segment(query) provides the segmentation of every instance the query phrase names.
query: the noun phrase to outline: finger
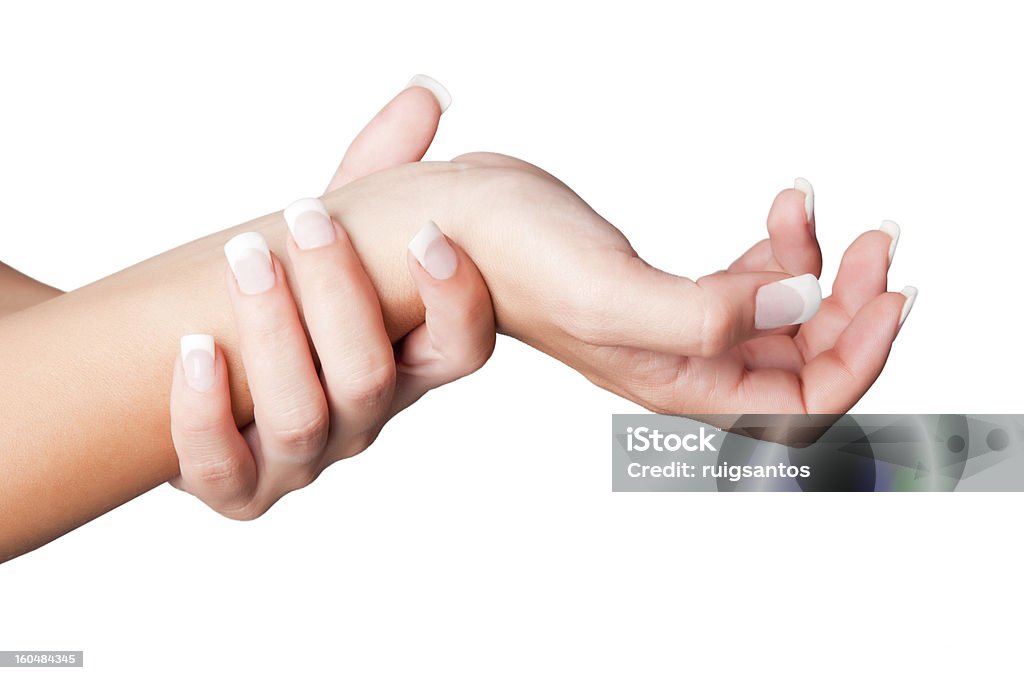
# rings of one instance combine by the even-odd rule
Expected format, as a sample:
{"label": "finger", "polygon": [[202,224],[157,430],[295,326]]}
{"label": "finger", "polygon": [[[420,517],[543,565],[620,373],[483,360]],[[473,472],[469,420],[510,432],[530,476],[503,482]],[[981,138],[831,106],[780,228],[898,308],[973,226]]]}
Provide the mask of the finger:
{"label": "finger", "polygon": [[421,160],[434,138],[441,115],[451,103],[451,97],[442,85],[428,76],[416,75],[404,90],[397,95],[374,117],[351,143],[340,165],[328,186],[328,192],[349,182],[383,169]]}
{"label": "finger", "polygon": [[851,320],[863,306],[887,290],[887,273],[894,239],[892,233],[898,233],[896,223],[883,223],[883,228],[866,232],[858,237],[845,251],[834,285],[832,294],[824,303],[821,311],[813,322],[802,327],[796,343],[800,349],[805,362],[811,360],[821,352],[832,348]]}
{"label": "finger", "polygon": [[844,254],[833,288],[833,297],[851,317],[865,304],[886,290],[888,270],[899,238],[900,228],[895,222],[885,220],[878,229],[864,233],[854,241]]}
{"label": "finger", "polygon": [[795,188],[782,191],[777,196],[770,210],[767,220],[767,226],[770,238],[772,254],[779,270],[795,275],[809,273],[820,277],[822,262],[820,247],[815,236],[814,213],[814,193],[810,183],[802,178],[796,178]]}
{"label": "finger", "polygon": [[772,271],[770,264],[774,262],[774,258],[770,239],[763,239],[749,249],[729,266],[728,272],[738,273],[754,271]]}
{"label": "finger", "polygon": [[181,352],[173,373],[170,404],[171,432],[180,467],[180,480],[176,485],[198,497],[216,511],[229,516],[242,512],[253,498],[257,483],[257,470],[250,450],[236,426],[232,412],[226,362],[209,335],[188,335],[181,338]]}
{"label": "finger", "polygon": [[582,310],[571,310],[566,321],[567,330],[580,340],[596,345],[618,345],[688,356],[715,356],[738,343],[772,330],[806,322],[817,312],[821,302],[821,292],[817,279],[809,274],[792,278],[777,272],[717,273],[696,281],[674,276],[651,267],[637,257],[624,256],[603,272],[601,283],[586,292]]}
{"label": "finger", "polygon": [[430,390],[470,374],[482,366],[493,352],[495,341],[495,327],[494,314],[489,292],[476,266],[463,250],[448,240],[433,222],[428,222],[410,242],[408,260],[411,275],[426,309],[426,321],[403,339],[400,350],[398,366],[399,375],[392,415],[409,406]]}
{"label": "finger", "polygon": [[770,335],[765,337],[755,338],[742,344],[740,348],[745,366],[748,370],[761,369],[779,369],[795,373],[799,373],[805,363],[802,354],[792,338],[786,335]]}
{"label": "finger", "polygon": [[795,188],[782,191],[777,196],[770,210],[767,223],[770,237],[757,243],[730,265],[729,272],[770,271],[784,271],[792,275],[810,273],[820,277],[821,269],[821,251],[815,236],[814,215],[814,195],[812,186],[805,179],[799,178],[795,181]]}
{"label": "finger", "polygon": [[877,378],[884,366],[894,340],[916,299],[918,290],[909,286],[901,293],[883,293],[861,307],[832,349],[822,352],[802,369],[803,400],[808,413],[816,414],[845,413],[855,404]]}
{"label": "finger", "polygon": [[732,375],[722,375],[723,365],[730,364],[725,357],[708,360],[692,360],[686,364],[699,373],[688,377],[694,384],[707,386],[702,393],[693,395],[694,402],[704,402],[701,407],[717,413],[780,413],[834,414],[847,412],[867,390],[881,372],[893,342],[917,295],[916,289],[907,286],[902,293],[884,293],[862,308],[833,347],[821,353],[798,372],[793,372],[789,366],[772,366],[768,363],[753,370],[744,370]]}
{"label": "finger", "polygon": [[331,453],[335,457],[344,457],[359,452],[387,413],[393,393],[396,372],[393,348],[385,327],[378,296],[345,231],[331,219],[323,203],[316,199],[301,199],[285,209],[284,216],[291,232],[288,248],[294,267],[294,278],[301,292],[306,325],[320,361],[333,430],[344,434],[344,440],[355,448]]}
{"label": "finger", "polygon": [[[772,248],[771,239],[764,239],[753,246],[731,264],[727,271],[731,273],[739,273],[759,271],[781,271],[781,267],[776,260]],[[746,356],[753,357],[748,360],[748,365],[752,368],[760,364],[760,358],[764,355],[754,347],[751,352],[745,352]],[[800,330],[801,326],[791,326],[779,333],[782,335],[794,335]],[[761,339],[755,338],[749,343],[758,343]],[[780,343],[766,343],[766,346],[775,346]],[[769,361],[774,364],[774,359]]]}
{"label": "finger", "polygon": [[299,317],[282,268],[271,254],[263,237],[258,232],[247,232],[234,237],[223,247],[232,272],[228,276],[229,293],[239,335],[240,350],[254,404],[254,421],[258,428],[261,446],[255,453],[260,464],[260,495],[270,499],[306,484],[314,478],[326,438],[329,421],[325,398]]}

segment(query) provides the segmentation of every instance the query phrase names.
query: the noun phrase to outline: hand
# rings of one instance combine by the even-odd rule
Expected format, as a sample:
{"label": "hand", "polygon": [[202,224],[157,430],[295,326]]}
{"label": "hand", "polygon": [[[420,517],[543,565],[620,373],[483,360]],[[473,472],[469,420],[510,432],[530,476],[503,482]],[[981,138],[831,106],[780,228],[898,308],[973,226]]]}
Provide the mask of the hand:
{"label": "hand", "polygon": [[483,271],[494,300],[499,329],[571,365],[595,383],[657,412],[698,414],[787,413],[844,413],[852,407],[880,374],[894,340],[917,294],[909,286],[901,293],[886,292],[886,277],[898,227],[884,222],[885,230],[866,231],[847,249],[830,297],[821,302],[817,278],[822,258],[814,235],[813,191],[789,189],[778,196],[768,218],[769,235],[726,270],[694,281],[662,272],[643,262],[623,235],[556,178],[528,163],[497,154],[471,154],[455,159],[462,194],[474,182],[482,188],[465,220],[483,223],[459,237]]}
{"label": "hand", "polygon": [[[252,232],[236,237],[225,249],[233,269],[227,281],[241,341],[241,353],[255,407],[255,422],[239,431],[232,416],[226,362],[210,336],[185,336],[174,372],[171,400],[171,428],[182,475],[171,483],[193,494],[224,515],[239,519],[257,518],[286,493],[309,484],[329,464],[358,453],[370,445],[386,421],[429,390],[473,372],[486,361],[494,347],[494,319],[488,292],[473,262],[432,225],[426,225],[410,246],[408,268],[426,310],[426,322],[412,331],[395,351],[385,331],[377,295],[341,225],[329,217],[318,199],[304,199],[285,211],[292,235],[288,245],[294,280],[302,294],[304,321],[320,362],[319,375],[283,270],[260,235]],[[328,190],[384,167],[420,160],[432,138],[445,100],[418,86],[401,92],[352,143]]]}

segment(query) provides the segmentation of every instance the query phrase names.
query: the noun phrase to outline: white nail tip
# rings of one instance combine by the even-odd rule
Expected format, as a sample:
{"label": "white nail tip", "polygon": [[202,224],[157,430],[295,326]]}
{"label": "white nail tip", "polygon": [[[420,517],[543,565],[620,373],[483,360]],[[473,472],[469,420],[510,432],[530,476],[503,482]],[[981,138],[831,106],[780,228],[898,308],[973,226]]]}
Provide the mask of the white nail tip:
{"label": "white nail tip", "polygon": [[421,87],[430,91],[435,97],[440,107],[441,112],[444,113],[450,105],[452,101],[452,97],[446,88],[438,81],[424,74],[417,74],[410,80],[405,89],[412,87]]}
{"label": "white nail tip", "polygon": [[810,273],[777,282],[781,285],[787,286],[799,294],[804,304],[802,314],[791,324],[802,324],[814,317],[820,308],[822,296],[819,280]]}
{"label": "white nail tip", "polygon": [[913,286],[907,286],[902,289],[901,293],[907,298],[902,308],[898,326],[901,327],[909,314],[915,302],[918,295],[918,289]]}
{"label": "white nail tip", "polygon": [[215,344],[213,336],[202,334],[191,334],[182,336],[180,340],[180,349],[181,357],[183,361],[187,358],[190,353],[194,351],[202,351],[207,353],[212,357],[214,353]]}
{"label": "white nail tip", "polygon": [[444,235],[433,221],[427,221],[427,223],[420,229],[409,243],[408,248],[420,264],[424,266],[426,252],[429,246]]}
{"label": "white nail tip", "polygon": [[805,194],[805,212],[809,222],[814,216],[814,191],[810,182],[802,177],[797,177],[794,182],[794,189],[798,190]]}
{"label": "white nail tip", "polygon": [[409,243],[408,248],[424,270],[433,278],[443,280],[451,278],[454,274],[457,267],[457,259],[454,251],[445,239],[443,234],[434,221],[427,221]]}
{"label": "white nail tip", "polygon": [[757,291],[755,298],[755,328],[762,330],[778,328],[804,323],[814,317],[821,305],[821,291],[819,282],[811,273],[763,285]]}
{"label": "white nail tip", "polygon": [[901,234],[901,229],[896,222],[889,220],[882,220],[878,230],[890,236],[891,241],[888,253],[890,264],[892,260]]}
{"label": "white nail tip", "polygon": [[301,215],[308,212],[316,212],[330,219],[330,216],[325,206],[321,200],[317,198],[304,198],[295,201],[286,207],[283,212],[283,216],[294,237],[294,226],[297,218]]}
{"label": "white nail tip", "polygon": [[259,232],[247,232],[238,235],[229,240],[224,246],[224,253],[232,269],[235,269],[238,262],[252,250],[256,250],[260,252],[269,260],[270,258],[269,247],[264,237]]}

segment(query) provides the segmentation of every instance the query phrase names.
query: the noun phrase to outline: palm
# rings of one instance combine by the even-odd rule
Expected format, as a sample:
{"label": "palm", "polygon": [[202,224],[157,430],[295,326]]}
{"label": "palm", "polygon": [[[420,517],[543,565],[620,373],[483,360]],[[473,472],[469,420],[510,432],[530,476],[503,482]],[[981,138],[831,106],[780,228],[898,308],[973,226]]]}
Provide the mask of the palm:
{"label": "palm", "polygon": [[[840,413],[849,410],[873,382],[886,360],[904,298],[886,291],[890,236],[876,229],[861,235],[847,250],[831,296],[824,300],[816,316],[804,325],[750,339],[712,357],[689,356],[625,345],[584,343],[580,348],[587,376],[596,383],[656,411],[674,413]],[[814,235],[797,243],[784,232],[807,229],[803,219],[793,220],[794,211],[778,204],[796,200],[783,191],[772,210],[777,223],[772,225],[787,251],[778,254],[768,238],[755,246],[729,268],[728,273],[775,271],[795,275],[805,273],[819,275],[822,263]]]}
{"label": "palm", "polygon": [[[573,367],[596,384],[660,413],[846,413],[867,390],[883,368],[910,294],[886,293],[891,235],[878,229],[862,233],[845,253],[830,295],[809,322],[772,331],[756,331],[753,320],[754,296],[759,286],[791,276],[821,273],[821,254],[802,191],[789,189],[778,194],[768,217],[769,238],[757,243],[725,271],[694,281],[655,270],[640,259],[623,235],[553,176],[523,161],[494,154],[469,154],[455,160],[462,165],[512,169],[515,182],[504,195],[517,199],[504,216],[497,201],[487,206],[498,222],[515,224],[517,242],[531,244],[511,280],[521,285],[504,289],[505,280],[495,277],[493,291],[502,331],[525,341]],[[730,324],[707,323],[724,308]],[[527,302],[516,307],[505,307],[505,297]]]}

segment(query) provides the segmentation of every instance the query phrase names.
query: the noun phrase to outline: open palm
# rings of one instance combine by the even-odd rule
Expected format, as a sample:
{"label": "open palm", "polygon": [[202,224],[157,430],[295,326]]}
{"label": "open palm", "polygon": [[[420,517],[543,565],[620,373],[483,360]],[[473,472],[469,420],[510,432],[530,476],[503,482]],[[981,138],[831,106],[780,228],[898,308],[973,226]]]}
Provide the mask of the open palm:
{"label": "open palm", "polygon": [[[755,325],[757,292],[764,285],[798,275],[820,276],[822,259],[815,232],[812,188],[803,180],[778,195],[768,217],[769,237],[753,246],[727,269],[694,281],[654,269],[639,257],[622,234],[552,175],[522,161],[492,154],[470,154],[454,161],[468,166],[512,169],[534,178],[519,181],[515,189],[517,238],[545,244],[542,252],[519,264],[530,271],[514,278],[530,285],[508,292],[507,299],[530,295],[529,313],[504,313],[505,282],[496,278],[492,286],[500,329],[572,366],[595,383],[657,412],[685,414],[773,413],[812,414],[846,413],[878,377],[917,290],[909,287],[901,293],[886,292],[887,274],[899,228],[891,221],[860,235],[846,250],[830,297],[823,299],[816,315],[804,324],[764,330]],[[522,219],[524,196],[538,209],[529,219]],[[539,287],[549,293],[542,297],[534,293]],[[544,232],[535,237],[530,228]]]}
{"label": "open palm", "polygon": [[[711,357],[685,356],[628,347],[592,347],[593,364],[601,367],[601,383],[608,387],[614,375],[631,398],[655,410],[677,413],[845,413],[856,403],[880,374],[900,325],[902,309],[917,291],[908,287],[903,294],[886,292],[891,247],[899,229],[891,222],[860,235],[846,250],[830,297],[824,299],[816,316],[800,326],[750,339]],[[803,192],[793,189],[778,194],[767,221],[771,237],[756,244],[728,268],[727,273],[778,271],[794,276],[807,273],[821,275],[821,253],[814,234],[813,213],[807,217]]]}

